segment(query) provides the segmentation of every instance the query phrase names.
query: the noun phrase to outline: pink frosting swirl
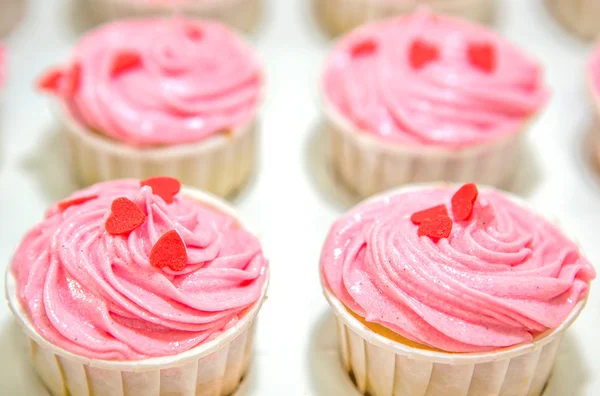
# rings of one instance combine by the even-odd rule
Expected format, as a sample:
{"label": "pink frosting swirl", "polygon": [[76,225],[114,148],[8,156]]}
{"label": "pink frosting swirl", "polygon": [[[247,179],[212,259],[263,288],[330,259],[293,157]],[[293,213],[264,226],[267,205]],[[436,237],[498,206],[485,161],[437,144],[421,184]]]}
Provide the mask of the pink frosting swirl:
{"label": "pink frosting swirl", "polygon": [[589,283],[596,276],[593,267],[580,253],[578,247],[568,239],[552,224],[498,192],[491,190],[481,192],[470,221],[454,221],[450,237],[436,242],[428,237],[418,237],[417,226],[410,221],[411,214],[444,203],[449,208],[455,189],[435,187],[394,194],[360,205],[337,221],[332,228],[322,251],[321,272],[325,286],[351,310],[369,322],[379,324],[414,342],[449,352],[479,352],[530,342],[536,335],[547,329],[558,327],[572,311],[574,305],[588,295]]}
{"label": "pink frosting swirl", "polygon": [[596,98],[600,98],[600,46],[597,46],[594,50],[590,58],[588,65],[588,76],[589,82],[591,86],[592,91]]}
{"label": "pink frosting swirl", "polygon": [[[139,181],[123,180],[99,184],[77,193],[74,198],[98,194],[97,198],[61,211],[57,204],[50,208],[44,220],[30,231],[21,242],[12,262],[12,270],[16,279],[19,297],[37,331],[50,342],[73,353],[91,358],[111,360],[130,360],[178,354],[214,338],[235,324],[260,297],[266,280],[267,263],[258,240],[231,218],[180,194],[168,205],[148,187],[141,187]],[[149,253],[154,243],[168,230],[177,230],[187,247],[188,263],[184,270],[175,272],[168,268],[161,270],[149,264]],[[128,197],[147,214],[146,222],[126,236],[112,236],[106,232],[105,225],[112,201],[118,197]]]}
{"label": "pink frosting swirl", "polygon": [[[74,95],[65,100],[72,114],[86,126],[109,137],[133,145],[172,145],[198,141],[221,132],[226,132],[248,123],[255,117],[263,85],[262,68],[255,54],[237,35],[220,24],[175,18],[119,21],[105,25],[84,36],[74,50],[72,58],[81,65],[80,84]],[[115,74],[113,66],[122,53],[137,54],[141,61]]]}
{"label": "pink frosting swirl", "polygon": [[[329,105],[360,130],[391,142],[413,145],[430,145],[449,148],[457,148],[495,140],[521,130],[524,123],[541,109],[548,99],[549,92],[542,80],[542,68],[507,42],[485,28],[455,19],[433,15],[425,11],[360,28],[341,39],[329,56],[323,80],[324,94]],[[425,47],[420,57],[423,63],[412,64],[415,43]],[[480,50],[472,56],[477,60],[487,58],[491,63],[491,68],[479,67],[472,59],[470,50],[476,50]]]}

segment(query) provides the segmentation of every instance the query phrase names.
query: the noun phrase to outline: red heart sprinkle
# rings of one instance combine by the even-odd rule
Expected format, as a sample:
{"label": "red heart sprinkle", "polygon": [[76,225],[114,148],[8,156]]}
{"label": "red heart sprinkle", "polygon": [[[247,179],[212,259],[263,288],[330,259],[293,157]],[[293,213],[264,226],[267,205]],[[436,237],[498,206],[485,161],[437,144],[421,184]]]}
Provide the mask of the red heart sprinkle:
{"label": "red heart sprinkle", "polygon": [[159,268],[169,267],[174,271],[181,271],[186,267],[188,259],[187,254],[186,247],[180,235],[175,230],[171,230],[161,236],[152,248],[150,254],[149,259],[152,266]]}
{"label": "red heart sprinkle", "polygon": [[56,68],[48,69],[37,81],[36,85],[38,89],[44,92],[52,93],[56,94],[59,90],[59,85],[62,78],[64,74],[61,68]]}
{"label": "red heart sprinkle", "polygon": [[491,73],[495,70],[497,61],[495,49],[491,43],[471,43],[468,48],[468,57],[471,64],[477,68],[487,73]]}
{"label": "red heart sprinkle", "polygon": [[89,196],[84,196],[67,200],[61,201],[58,203],[58,207],[60,211],[64,211],[68,208],[72,206],[79,205],[86,202],[97,198],[99,196],[97,195],[91,195]]}
{"label": "red heart sprinkle", "polygon": [[448,212],[445,205],[439,205],[434,207],[414,213],[411,217],[411,221],[416,225],[420,224],[425,220],[431,218],[437,217],[439,215],[443,215],[448,216]]}
{"label": "red heart sprinkle", "polygon": [[454,195],[451,200],[452,206],[452,211],[456,220],[464,220],[468,219],[472,212],[474,203],[476,202],[478,195],[478,190],[476,184],[470,183],[462,186]]}
{"label": "red heart sprinkle", "polygon": [[181,184],[179,180],[171,177],[153,177],[145,180],[141,181],[141,186],[149,186],[152,188],[153,194],[159,195],[167,204],[173,203],[173,197],[179,192],[181,188]]}
{"label": "red heart sprinkle", "polygon": [[451,232],[453,223],[451,219],[446,215],[439,215],[432,218],[428,218],[423,221],[419,226],[418,231],[418,236],[426,236],[437,239],[442,238],[448,238]]}
{"label": "red heart sprinkle", "polygon": [[366,57],[372,55],[377,50],[377,46],[375,42],[371,40],[365,40],[355,45],[352,49],[352,56],[356,58],[362,57]]}
{"label": "red heart sprinkle", "polygon": [[417,39],[412,44],[409,50],[409,59],[412,67],[416,69],[420,69],[426,66],[427,64],[436,60],[439,58],[439,51],[436,46],[423,40]]}
{"label": "red heart sprinkle", "polygon": [[203,37],[203,33],[201,29],[199,27],[195,26],[188,26],[186,29],[187,36],[193,41],[198,41],[202,39]]}
{"label": "red heart sprinkle", "polygon": [[139,54],[131,51],[123,51],[116,54],[113,60],[111,71],[111,75],[116,75],[125,70],[132,68],[141,64],[142,60]]}
{"label": "red heart sprinkle", "polygon": [[79,88],[80,84],[81,76],[81,65],[76,62],[72,66],[69,72],[65,76],[66,80],[65,81],[65,86],[64,91],[65,97],[69,98],[73,97]]}
{"label": "red heart sprinkle", "polygon": [[114,200],[111,205],[111,214],[105,224],[106,231],[112,235],[120,235],[129,233],[145,222],[146,215],[136,204],[127,198],[122,197]]}

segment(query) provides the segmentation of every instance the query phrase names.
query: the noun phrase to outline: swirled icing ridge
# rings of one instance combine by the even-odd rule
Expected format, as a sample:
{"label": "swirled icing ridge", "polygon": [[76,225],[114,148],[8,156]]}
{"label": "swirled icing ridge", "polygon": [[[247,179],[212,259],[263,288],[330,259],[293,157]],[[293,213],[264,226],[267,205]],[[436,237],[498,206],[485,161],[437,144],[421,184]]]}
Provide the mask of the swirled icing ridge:
{"label": "swirled icing ridge", "polygon": [[[168,205],[148,187],[140,187],[139,181],[125,180],[99,184],[77,193],[74,197],[99,196],[94,199],[69,207],[62,212],[57,204],[50,208],[44,220],[27,233],[15,255],[11,266],[17,283],[19,297],[37,331],[50,342],[73,353],[92,358],[114,360],[130,360],[178,354],[214,338],[235,324],[260,297],[266,278],[267,263],[258,240],[231,218],[180,194]],[[168,268],[161,270],[152,266],[148,257],[155,242],[168,230],[177,230],[187,247],[188,263],[182,271],[176,272]],[[111,202],[118,197],[128,197],[148,215],[146,221],[127,236],[112,236],[105,231],[105,222],[110,213]]]}
{"label": "swirled icing ridge", "polygon": [[529,210],[493,190],[482,191],[469,221],[454,221],[450,238],[437,240],[417,235],[417,226],[409,220],[413,213],[444,203],[449,207],[454,188],[429,188],[387,196],[359,206],[338,220],[332,227],[322,252],[321,271],[325,286],[352,311],[372,323],[379,324],[414,342],[451,352],[474,352],[491,350],[528,342],[546,329],[558,327],[571,312],[575,304],[587,295],[590,281],[595,277],[595,271],[573,242],[566,238],[556,227]]}
{"label": "swirled icing ridge", "polygon": [[[451,148],[458,148],[496,140],[521,130],[525,122],[540,110],[548,100],[549,92],[542,79],[542,68],[496,34],[480,26],[424,12],[418,12],[410,16],[398,18],[360,28],[341,39],[329,56],[323,80],[323,86],[326,100],[335,110],[360,130],[387,141],[411,145],[430,145]],[[476,54],[476,63],[469,57],[472,46],[488,46],[491,68],[481,67],[482,53]],[[416,43],[420,50],[418,56],[411,55]]]}
{"label": "swirled icing ridge", "polygon": [[[86,126],[111,138],[138,146],[179,144],[199,141],[214,134],[230,131],[247,123],[254,118],[262,89],[262,69],[252,50],[230,30],[216,23],[173,18],[117,21],[103,26],[82,37],[74,50],[72,58],[81,65],[80,85],[75,95],[65,100],[73,116]],[[123,52],[138,54],[142,61],[119,73],[113,73],[113,66]]]}

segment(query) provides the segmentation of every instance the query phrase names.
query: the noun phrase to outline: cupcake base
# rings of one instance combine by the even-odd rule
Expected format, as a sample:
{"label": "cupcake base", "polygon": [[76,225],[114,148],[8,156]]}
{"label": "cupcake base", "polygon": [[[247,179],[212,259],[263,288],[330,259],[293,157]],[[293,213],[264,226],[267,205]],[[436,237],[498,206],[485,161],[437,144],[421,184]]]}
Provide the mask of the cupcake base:
{"label": "cupcake base", "polygon": [[438,181],[461,182],[471,182],[496,186],[502,186],[508,183],[516,171],[523,146],[523,133],[518,132],[494,142],[479,145],[475,147],[451,151],[424,147],[411,148],[386,143],[364,132],[357,130],[331,107],[326,107],[326,118],[325,133],[328,145],[329,159],[335,171],[347,187],[362,198],[405,184]]}
{"label": "cupcake base", "polygon": [[[424,3],[417,1],[401,1],[369,0],[313,0],[316,14],[322,25],[328,33],[335,36],[349,31],[365,23],[394,16],[411,13]],[[473,20],[482,23],[491,23],[494,15],[494,0],[428,0],[427,5],[436,13],[446,14]]]}
{"label": "cupcake base", "polygon": [[204,19],[217,20],[243,31],[251,31],[258,25],[263,7],[263,0],[196,0],[180,1],[179,5],[163,1],[117,0],[85,0],[94,18],[102,22],[121,18],[163,15],[166,16],[179,14]]}
{"label": "cupcake base", "polygon": [[548,331],[532,343],[486,353],[458,354],[431,351],[407,346],[390,340],[370,330],[353,317],[338,299],[325,288],[325,295],[336,316],[338,338],[343,364],[361,392],[374,396],[412,395],[435,396],[469,396],[490,395],[513,396],[537,396],[541,395],[548,381],[558,348],[565,331],[578,316],[585,305],[585,301],[580,302],[569,317],[559,328]]}
{"label": "cupcake base", "polygon": [[[214,339],[178,355],[133,361],[118,361],[96,360],[80,356],[53,345],[39,334],[19,300],[17,293],[16,281],[9,267],[6,276],[6,295],[10,308],[30,341],[31,355],[34,368],[44,384],[53,396],[173,396],[177,395],[212,396],[229,396],[235,391],[249,368],[252,354],[256,317],[265,298],[268,285],[268,274],[259,299],[238,322],[235,326],[227,330]],[[235,211],[221,201],[206,194],[185,188],[182,193],[236,219]]]}
{"label": "cupcake base", "polygon": [[241,188],[249,178],[254,168],[258,132],[255,120],[248,124],[229,133],[210,137],[196,143],[158,148],[135,148],[106,138],[85,128],[69,115],[65,108],[60,105],[57,113],[63,123],[69,150],[69,156],[74,175],[80,184],[85,186],[108,180],[126,178],[137,178],[142,180],[154,176],[169,176],[177,178],[184,184],[196,187],[223,197],[231,196]]}
{"label": "cupcake base", "polygon": [[554,16],[559,21],[571,32],[585,39],[590,40],[597,38],[600,34],[600,4],[595,0],[584,0],[580,1],[566,0],[546,0],[546,4]]}

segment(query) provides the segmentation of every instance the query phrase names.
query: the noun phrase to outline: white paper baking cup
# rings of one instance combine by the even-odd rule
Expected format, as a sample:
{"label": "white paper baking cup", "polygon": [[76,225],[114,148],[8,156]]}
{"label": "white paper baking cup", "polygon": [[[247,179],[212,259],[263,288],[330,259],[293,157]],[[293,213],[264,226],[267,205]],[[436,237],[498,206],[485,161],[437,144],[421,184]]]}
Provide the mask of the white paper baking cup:
{"label": "white paper baking cup", "polygon": [[[360,391],[371,396],[540,396],[548,381],[558,348],[565,332],[577,318],[587,303],[587,298],[579,302],[564,322],[557,329],[550,329],[541,334],[531,343],[480,353],[453,353],[415,348],[387,338],[371,330],[352,315],[342,302],[324,284],[321,275],[321,280],[324,294],[335,315],[337,325],[338,341],[344,366]],[[411,191],[445,183],[423,183],[391,190],[370,198],[357,206],[380,199],[386,195]],[[512,194],[503,193],[521,206],[530,207],[524,200]],[[553,216],[545,216],[550,222],[559,223]],[[481,190],[492,188],[488,186],[480,186]]]}
{"label": "white paper baking cup", "polygon": [[[6,276],[6,295],[10,308],[21,325],[30,342],[32,363],[36,371],[53,396],[228,396],[232,394],[243,378],[250,364],[251,360],[256,317],[262,304],[265,300],[269,281],[267,268],[266,280],[259,299],[236,325],[211,341],[178,355],[133,361],[112,361],[91,359],[74,354],[52,344],[38,333],[21,304],[17,294],[16,281],[9,267]],[[238,220],[243,225],[232,208],[217,198],[195,190],[184,188],[182,193],[194,199]]]}
{"label": "white paper baking cup", "polygon": [[597,38],[600,34],[600,7],[597,0],[546,0],[546,3],[551,12],[559,22],[570,31],[585,39],[590,40]]}
{"label": "white paper baking cup", "polygon": [[316,14],[326,31],[333,35],[338,35],[349,31],[365,23],[395,16],[412,13],[419,7],[426,5],[435,13],[445,14],[472,20],[481,23],[491,23],[494,18],[494,6],[495,0],[434,0],[424,1],[407,0],[403,1],[393,0],[313,0]]}
{"label": "white paper baking cup", "polygon": [[439,352],[415,348],[388,339],[372,331],[351,315],[345,307],[326,287],[324,293],[335,314],[337,324],[338,338],[343,363],[361,392],[374,396],[490,396],[540,396],[549,378],[558,348],[565,331],[576,319],[585,305],[585,301],[578,303],[571,314],[560,327],[546,332],[531,343],[486,353],[458,354]]}
{"label": "white paper baking cup", "polygon": [[175,14],[204,19],[218,20],[233,27],[246,32],[253,30],[259,22],[263,7],[263,0],[182,0],[177,2],[169,1],[117,0],[78,0],[85,1],[96,19],[103,22],[115,19],[134,17],[165,15],[171,15]]}
{"label": "white paper baking cup", "polygon": [[227,197],[238,191],[246,182],[254,169],[258,136],[256,119],[243,126],[228,133],[212,136],[195,143],[155,148],[136,148],[100,135],[89,130],[73,117],[62,103],[55,101],[53,108],[62,124],[67,143],[72,172],[80,184],[87,186],[103,181],[125,178],[145,179],[154,176],[169,176],[178,178],[183,184],[190,185],[223,197]]}
{"label": "white paper baking cup", "polygon": [[383,141],[365,131],[361,131],[342,115],[325,99],[324,109],[326,121],[325,134],[327,140],[329,160],[341,180],[357,195],[364,197],[404,184],[437,181],[460,182],[471,182],[496,186],[508,185],[517,168],[523,144],[525,127],[497,140],[462,149],[448,149],[424,146],[404,146]]}

